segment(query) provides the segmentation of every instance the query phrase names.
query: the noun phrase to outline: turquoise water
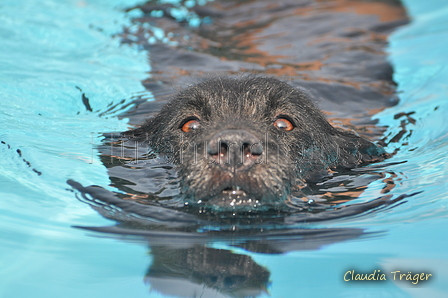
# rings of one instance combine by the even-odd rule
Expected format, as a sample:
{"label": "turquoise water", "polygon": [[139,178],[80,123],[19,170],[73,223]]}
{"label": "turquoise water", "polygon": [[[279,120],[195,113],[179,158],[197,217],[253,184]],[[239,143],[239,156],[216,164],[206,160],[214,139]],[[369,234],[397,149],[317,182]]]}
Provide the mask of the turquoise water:
{"label": "turquoise water", "polygon": [[[147,52],[120,43],[113,35],[121,30],[138,12],[123,13],[122,8],[134,5],[140,1],[56,1],[33,1],[19,0],[0,3],[0,142],[1,159],[0,167],[0,297],[164,297],[144,281],[145,274],[152,260],[147,245],[129,240],[118,240],[72,228],[73,225],[100,226],[113,224],[77,199],[66,183],[67,179],[74,179],[85,185],[95,184],[105,186],[109,183],[107,172],[93,147],[101,142],[101,133],[107,131],[122,131],[127,129],[126,119],[120,120],[115,116],[126,111],[135,96],[152,97],[143,88],[141,81],[148,77]],[[392,161],[408,161],[389,168],[401,178],[391,193],[397,195],[422,191],[397,207],[369,216],[322,224],[322,228],[360,228],[381,233],[369,238],[340,242],[315,250],[294,251],[283,255],[271,255],[252,253],[236,248],[231,250],[248,255],[271,272],[270,297],[448,297],[447,208],[448,166],[447,162],[448,126],[444,116],[448,114],[448,64],[445,56],[448,51],[448,5],[436,0],[429,1],[405,0],[405,4],[414,22],[399,29],[391,36],[389,50],[401,99],[399,104],[376,115],[382,125],[390,126],[387,134],[393,135],[400,130],[400,121],[393,118],[398,112],[414,113],[415,124],[407,124],[406,143]],[[356,284],[343,282],[343,274],[349,270],[369,273],[378,271],[426,272],[434,274],[434,280],[416,287],[405,282],[374,284]],[[380,196],[381,184],[372,183],[359,200],[367,200]],[[89,98],[92,111],[88,110],[82,101],[82,93]],[[212,247],[229,249],[226,243],[215,242]]]}

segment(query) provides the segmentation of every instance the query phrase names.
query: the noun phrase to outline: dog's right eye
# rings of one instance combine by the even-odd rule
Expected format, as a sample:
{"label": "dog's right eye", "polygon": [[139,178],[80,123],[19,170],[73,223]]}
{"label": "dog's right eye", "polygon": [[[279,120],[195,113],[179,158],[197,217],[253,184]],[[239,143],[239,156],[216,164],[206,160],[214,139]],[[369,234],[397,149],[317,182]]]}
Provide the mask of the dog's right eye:
{"label": "dog's right eye", "polygon": [[181,130],[184,132],[190,132],[199,128],[200,126],[199,120],[193,119],[186,122],[182,125]]}

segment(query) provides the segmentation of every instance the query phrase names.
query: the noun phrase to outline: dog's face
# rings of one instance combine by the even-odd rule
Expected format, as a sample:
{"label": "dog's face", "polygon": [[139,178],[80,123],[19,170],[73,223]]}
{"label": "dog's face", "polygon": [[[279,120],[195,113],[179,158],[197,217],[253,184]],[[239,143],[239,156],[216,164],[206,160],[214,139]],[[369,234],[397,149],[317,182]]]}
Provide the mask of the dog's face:
{"label": "dog's face", "polygon": [[152,149],[157,153],[171,156],[178,167],[183,197],[186,203],[223,208],[277,208],[287,200],[292,190],[298,188],[303,182],[338,166],[352,167],[361,163],[381,159],[382,149],[353,134],[337,130],[328,123],[323,115],[312,103],[308,94],[276,79],[256,77],[248,77],[243,79],[219,78],[209,80],[191,87],[181,92],[154,117],[140,128],[127,134],[136,136],[145,137]]}

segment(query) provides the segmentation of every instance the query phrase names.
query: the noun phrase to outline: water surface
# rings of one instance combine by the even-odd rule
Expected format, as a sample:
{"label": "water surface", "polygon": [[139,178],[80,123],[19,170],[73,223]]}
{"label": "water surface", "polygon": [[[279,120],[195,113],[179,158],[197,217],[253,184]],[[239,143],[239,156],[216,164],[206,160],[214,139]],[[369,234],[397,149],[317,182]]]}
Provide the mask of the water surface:
{"label": "water surface", "polygon": [[[10,1],[0,5],[1,120],[0,147],[2,154],[0,181],[1,276],[0,297],[50,297],[63,295],[67,297],[166,297],[161,291],[172,295],[192,297],[203,288],[185,279],[188,272],[202,273],[199,280],[212,276],[215,267],[197,266],[202,259],[207,264],[232,264],[228,269],[234,279],[221,279],[229,285],[237,285],[242,279],[237,261],[251,269],[254,275],[246,276],[253,288],[262,289],[260,296],[283,297],[379,297],[445,297],[447,293],[448,264],[446,228],[446,193],[448,170],[445,160],[448,128],[444,117],[447,113],[447,86],[448,72],[446,64],[448,25],[445,21],[448,7],[437,1],[404,0],[412,22],[396,31],[389,39],[389,58],[394,67],[394,79],[398,84],[400,102],[373,115],[389,141],[405,127],[401,142],[388,144],[388,151],[399,146],[399,152],[390,161],[405,162],[386,168],[395,174],[395,187],[387,193],[395,196],[422,191],[396,207],[354,218],[311,224],[305,228],[332,232],[328,234],[301,234],[303,238],[261,239],[184,238],[177,234],[178,243],[161,233],[152,237],[152,255],[147,243],[140,239],[109,237],[104,234],[75,229],[71,226],[110,226],[116,223],[105,219],[83,202],[79,201],[66,181],[71,178],[85,185],[95,184],[111,190],[109,176],[95,148],[102,143],[102,132],[121,131],[128,129],[128,120],[117,116],[131,110],[135,98],[153,98],[140,83],[157,73],[148,75],[147,50],[124,43],[119,35],[140,13],[137,9],[126,12],[122,8],[135,6],[137,1],[95,1]],[[406,282],[367,283],[357,284],[342,281],[344,274],[350,270],[370,273],[374,270],[433,273],[434,280],[415,287]],[[385,182],[381,179],[370,184],[353,203],[369,201],[382,195]],[[189,263],[172,249],[183,249],[184,256],[218,256],[215,260],[200,258]],[[177,276],[162,265],[182,264]],[[222,291],[206,290],[217,297],[224,295]]]}

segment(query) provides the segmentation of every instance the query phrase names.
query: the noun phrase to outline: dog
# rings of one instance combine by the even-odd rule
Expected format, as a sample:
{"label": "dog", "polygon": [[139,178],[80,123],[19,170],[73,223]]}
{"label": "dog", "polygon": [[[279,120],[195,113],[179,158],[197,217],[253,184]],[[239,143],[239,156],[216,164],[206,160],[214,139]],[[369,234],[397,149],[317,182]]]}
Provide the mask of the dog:
{"label": "dog", "polygon": [[384,160],[388,155],[382,147],[352,132],[333,127],[326,119],[322,112],[314,105],[312,96],[306,90],[295,88],[277,78],[250,75],[242,77],[215,77],[191,86],[175,95],[158,113],[139,128],[124,133],[125,137],[147,141],[154,153],[171,158],[176,167],[180,179],[181,195],[186,204],[229,210],[235,209],[248,210],[281,209],[290,199],[292,192],[297,192],[304,183],[320,179],[339,169],[350,169],[365,164]]}

